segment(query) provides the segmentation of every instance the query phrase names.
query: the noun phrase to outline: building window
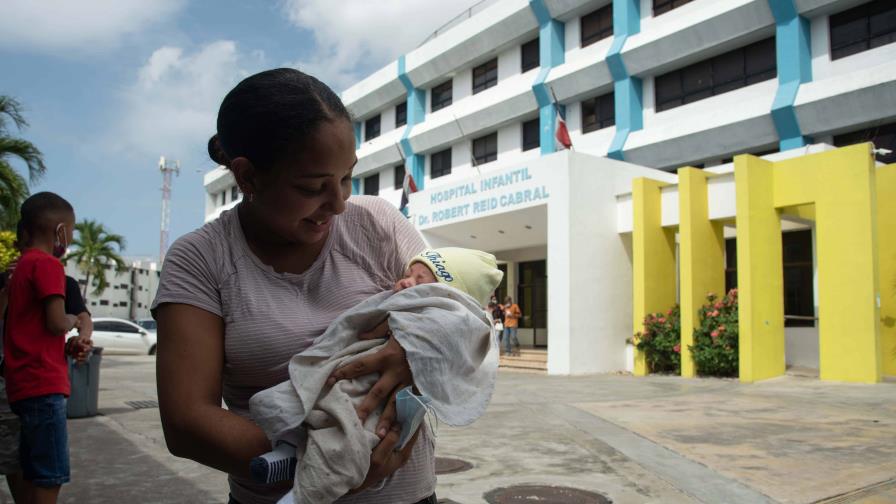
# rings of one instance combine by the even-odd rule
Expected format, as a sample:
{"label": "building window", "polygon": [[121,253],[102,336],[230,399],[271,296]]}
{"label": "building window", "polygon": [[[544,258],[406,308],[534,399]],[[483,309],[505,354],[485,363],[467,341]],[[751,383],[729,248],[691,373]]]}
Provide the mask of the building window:
{"label": "building window", "polygon": [[396,105],[395,110],[395,127],[397,128],[406,125],[407,121],[407,102],[403,102]]}
{"label": "building window", "polygon": [[539,39],[537,38],[526,43],[521,46],[521,72],[525,72],[540,66],[540,56]]}
{"label": "building window", "polygon": [[685,4],[689,3],[694,0],[653,0],[653,15],[657,16],[679,7]]}
{"label": "building window", "polygon": [[403,164],[395,165],[394,172],[394,189],[398,190],[399,189],[403,189],[405,174],[405,168]]}
{"label": "building window", "polygon": [[473,76],[472,93],[476,94],[496,85],[498,80],[497,58],[495,58],[473,69]]}
{"label": "building window", "polygon": [[107,306],[109,305],[109,301],[107,300],[100,300],[99,302],[100,306]]}
{"label": "building window", "polygon": [[775,38],[770,38],[755,43],[665,74],[656,78],[656,108],[658,112],[727,92],[776,77],[776,63]]}
{"label": "building window", "polygon": [[896,3],[891,0],[876,0],[833,15],[829,17],[830,31],[831,59],[834,60],[891,43],[896,42]]}
{"label": "building window", "polygon": [[582,132],[586,133],[613,126],[615,125],[615,110],[614,93],[611,93],[589,99],[582,102]]}
{"label": "building window", "polygon": [[[785,326],[790,327],[806,326],[811,327],[815,325],[814,316],[813,256],[811,231],[807,230],[786,232],[782,234],[782,247],[784,286],[784,302]],[[726,291],[737,287],[737,261],[736,238],[726,239],[726,268],[725,273]]]}
{"label": "building window", "polygon": [[449,80],[437,86],[436,86],[431,89],[431,111],[433,112],[451,105],[452,101],[452,80]]}
{"label": "building window", "polygon": [[613,16],[612,3],[581,17],[581,47],[585,47],[605,38],[609,37],[613,35],[613,27],[612,20]]}
{"label": "building window", "polygon": [[226,191],[221,191],[220,196],[220,205],[218,206],[222,206],[226,205],[226,198],[227,194]]}
{"label": "building window", "polygon": [[363,195],[375,196],[379,194],[379,173],[375,173],[368,176],[363,179]]}
{"label": "building window", "polygon": [[540,147],[540,122],[539,117],[525,122],[522,125],[523,146],[522,150],[525,151]]}
{"label": "building window", "polygon": [[474,165],[477,166],[493,161],[497,160],[497,132],[495,132],[490,134],[473,140],[472,144]]}
{"label": "building window", "polygon": [[814,314],[813,267],[812,236],[811,230],[784,232],[782,236],[783,254],[785,327],[815,327]]}
{"label": "building window", "polygon": [[875,147],[887,149],[893,152],[886,155],[877,153],[876,160],[886,164],[896,163],[896,123],[888,124],[834,136],[833,142],[835,146],[840,147],[866,142],[873,142]]}
{"label": "building window", "polygon": [[430,168],[430,175],[432,179],[451,174],[451,147],[442,151],[438,152],[432,154],[430,160],[431,167]]}
{"label": "building window", "polygon": [[231,201],[236,201],[238,198],[240,193],[239,188],[238,186],[233,186],[231,189]]}
{"label": "building window", "polygon": [[375,138],[379,136],[381,131],[380,126],[380,114],[370,118],[365,121],[365,140],[370,140]]}

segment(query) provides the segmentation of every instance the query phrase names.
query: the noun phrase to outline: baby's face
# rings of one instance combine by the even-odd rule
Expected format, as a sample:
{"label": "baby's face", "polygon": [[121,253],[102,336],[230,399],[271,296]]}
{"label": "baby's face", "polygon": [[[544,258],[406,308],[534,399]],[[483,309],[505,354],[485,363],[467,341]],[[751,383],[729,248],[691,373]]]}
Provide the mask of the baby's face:
{"label": "baby's face", "polygon": [[421,263],[416,262],[411,264],[406,273],[405,277],[398,281],[395,285],[394,289],[396,292],[416,285],[432,283],[438,283],[434,275],[430,269]]}

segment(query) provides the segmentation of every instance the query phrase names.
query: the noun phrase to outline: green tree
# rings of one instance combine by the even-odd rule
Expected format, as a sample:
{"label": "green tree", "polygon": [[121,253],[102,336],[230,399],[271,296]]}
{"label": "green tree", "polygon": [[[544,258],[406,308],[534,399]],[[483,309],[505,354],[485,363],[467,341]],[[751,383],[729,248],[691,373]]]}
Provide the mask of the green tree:
{"label": "green tree", "polygon": [[14,157],[19,159],[25,163],[28,169],[30,183],[36,182],[45,173],[46,169],[41,151],[29,141],[14,136],[9,127],[11,121],[19,132],[28,126],[23,114],[23,108],[18,101],[8,96],[0,95],[0,212],[0,227],[7,230],[14,229],[19,217],[18,213],[20,205],[29,194],[28,182],[12,167],[10,160]]}
{"label": "green tree", "polygon": [[73,251],[65,256],[64,261],[73,260],[86,276],[82,293],[87,300],[87,290],[92,277],[95,287],[92,293],[97,296],[101,295],[108,286],[106,271],[113,268],[118,272],[122,271],[126,268],[126,264],[119,254],[125,249],[125,240],[121,235],[109,233],[101,223],[93,220],[83,220],[75,225],[77,235],[72,244]]}

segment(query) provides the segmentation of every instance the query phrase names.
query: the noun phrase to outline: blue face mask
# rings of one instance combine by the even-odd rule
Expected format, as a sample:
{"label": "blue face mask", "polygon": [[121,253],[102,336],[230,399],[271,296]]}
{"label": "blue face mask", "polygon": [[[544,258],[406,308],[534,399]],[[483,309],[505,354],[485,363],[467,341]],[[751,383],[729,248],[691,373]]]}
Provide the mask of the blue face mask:
{"label": "blue face mask", "polygon": [[431,399],[425,396],[413,394],[411,385],[400,390],[396,396],[396,419],[401,425],[401,432],[398,445],[398,449],[403,449],[407,443],[413,436],[419,427],[428,410]]}

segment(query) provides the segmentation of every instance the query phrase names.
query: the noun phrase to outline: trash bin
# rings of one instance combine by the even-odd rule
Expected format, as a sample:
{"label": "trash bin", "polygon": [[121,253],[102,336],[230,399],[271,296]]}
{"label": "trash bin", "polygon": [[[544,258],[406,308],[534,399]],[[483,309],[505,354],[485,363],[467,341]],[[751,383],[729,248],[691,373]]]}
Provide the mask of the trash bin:
{"label": "trash bin", "polygon": [[67,404],[67,418],[78,418],[95,416],[98,412],[99,369],[102,358],[102,347],[94,347],[85,362],[77,363],[72,357],[67,356],[71,389]]}

